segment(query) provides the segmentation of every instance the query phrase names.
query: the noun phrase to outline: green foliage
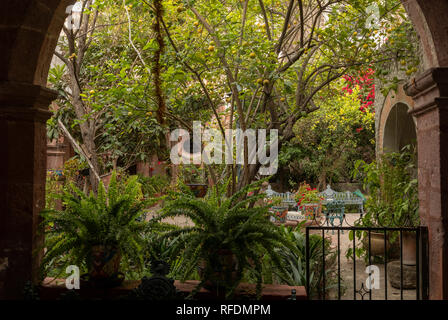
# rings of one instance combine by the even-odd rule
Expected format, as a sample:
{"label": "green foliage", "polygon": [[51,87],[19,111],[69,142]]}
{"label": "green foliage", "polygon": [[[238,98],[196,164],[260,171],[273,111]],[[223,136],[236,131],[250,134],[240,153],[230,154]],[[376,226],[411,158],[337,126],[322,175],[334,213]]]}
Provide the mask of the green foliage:
{"label": "green foliage", "polygon": [[410,226],[414,227],[419,225],[418,202],[418,185],[416,177],[415,159],[416,151],[409,145],[402,149],[400,153],[386,153],[382,155],[379,161],[375,161],[369,164],[361,161],[357,162],[355,168],[354,175],[363,177],[364,187],[368,190],[370,195],[367,199],[365,206],[366,214],[363,218],[361,224],[367,226],[386,226],[393,227]]}
{"label": "green foliage", "polygon": [[[408,145],[399,152],[382,154],[379,161],[374,161],[370,163],[366,163],[362,161],[357,161],[353,174],[362,178],[364,184],[364,188],[369,191],[369,195],[364,206],[366,213],[355,225],[370,227],[415,227],[419,225],[420,221],[419,214],[418,183],[416,177],[416,151],[412,146]],[[367,237],[367,231],[357,231],[355,235],[352,230],[349,235],[351,240],[355,237],[361,239]],[[356,256],[359,257],[366,254],[366,248],[356,248]],[[393,242],[397,239],[397,233],[391,233],[390,241]],[[350,248],[346,254],[348,258],[352,258],[353,252]]]}
{"label": "green foliage", "polygon": [[131,177],[122,183],[117,181],[114,171],[107,192],[102,182],[98,189],[98,195],[86,195],[73,184],[59,196],[65,209],[61,211],[50,209],[44,210],[41,214],[43,218],[43,227],[45,231],[46,240],[45,244],[46,250],[42,263],[41,269],[44,275],[59,258],[60,272],[64,272],[66,266],[72,264],[77,265],[81,268],[86,267],[86,259],[90,254],[92,246],[101,245],[118,249],[124,261],[132,261],[135,266],[140,269],[143,267],[143,258],[142,249],[144,245],[143,233],[149,230],[150,224],[138,220],[144,213],[144,208],[150,201],[142,201],[141,188],[136,176]]}
{"label": "green foliage", "polygon": [[[288,248],[295,250],[292,244],[283,238],[276,227],[269,220],[268,207],[252,207],[250,204],[264,197],[264,194],[246,196],[249,192],[259,190],[260,181],[246,187],[229,198],[225,196],[226,186],[215,189],[204,199],[193,198],[189,195],[182,194],[168,203],[164,209],[163,217],[186,216],[194,222],[194,226],[167,233],[166,238],[182,234],[181,242],[176,248],[175,253],[182,251],[182,280],[186,280],[200,265],[204,266],[201,282],[198,286],[197,291],[208,281],[216,283],[224,290],[226,297],[230,298],[243,277],[245,272],[249,272],[257,281],[257,294],[261,294],[262,274],[261,262],[265,256],[269,256],[279,273],[286,271],[276,248]],[[235,271],[227,267],[219,257],[224,251],[232,254],[237,262]]]}
{"label": "green foliage", "polygon": [[165,194],[170,184],[170,178],[165,175],[157,175],[149,177],[146,177],[142,175],[138,175],[138,181],[141,185],[143,194],[146,198],[150,198],[158,195]]}
{"label": "green foliage", "polygon": [[[139,60],[137,53],[129,42],[129,33],[127,21],[121,1],[97,0],[90,7],[86,6],[83,11],[82,28],[90,32],[75,31],[73,39],[61,35],[57,50],[64,59],[64,64],[54,66],[50,71],[48,80],[51,86],[59,91],[58,107],[47,124],[49,139],[57,138],[60,132],[57,120],[61,120],[73,136],[95,159],[99,164],[98,173],[108,172],[117,165],[126,168],[138,162],[148,160],[148,155],[157,154],[162,158],[167,156],[166,149],[159,147],[165,144],[164,129],[157,120],[155,113],[157,106],[153,99],[150,71]],[[145,10],[131,11],[131,20],[138,22],[132,25],[133,42],[140,51],[145,48],[142,54],[143,58],[150,60],[154,52],[149,45],[153,39],[152,33],[148,32],[151,28],[151,15]],[[73,68],[78,74],[74,75]]]}
{"label": "green foliage", "polygon": [[206,173],[204,168],[203,167],[199,167],[195,165],[191,165],[183,164],[184,165],[180,165],[178,169],[179,169],[178,178],[186,183],[205,183],[206,181]]}
{"label": "green foliage", "polygon": [[[274,274],[273,278],[277,278],[279,282],[292,286],[306,286],[306,236],[301,230],[300,225],[295,229],[290,227],[280,226],[281,233],[285,240],[295,244],[295,250],[287,250],[276,249],[286,267],[287,273],[278,273],[276,268],[270,265],[271,261],[267,258],[263,264],[263,268]],[[321,236],[313,234],[309,236],[309,249],[310,255],[309,259],[310,271],[310,287],[306,289],[311,298],[321,298],[321,288],[323,288],[323,276],[322,253],[323,245],[325,248],[325,273],[326,283],[325,285],[327,292],[337,286],[337,269],[335,264],[335,260],[337,253],[334,249],[330,248],[330,241],[326,239],[324,243]],[[265,278],[268,275],[265,270]],[[268,278],[272,278],[269,274]]]}
{"label": "green foliage", "polygon": [[346,82],[342,80],[333,86],[333,98],[321,104],[319,109],[308,116],[299,120],[294,129],[295,137],[280,150],[279,162],[282,169],[292,181],[308,181],[317,186],[323,186],[327,183],[348,182],[352,181],[352,174],[355,161],[361,159],[365,161],[371,161],[375,156],[375,135],[374,131],[375,115],[371,108],[367,109],[363,112],[359,109],[362,105],[359,98],[361,90],[359,87],[352,88],[352,93],[344,93],[342,89]]}

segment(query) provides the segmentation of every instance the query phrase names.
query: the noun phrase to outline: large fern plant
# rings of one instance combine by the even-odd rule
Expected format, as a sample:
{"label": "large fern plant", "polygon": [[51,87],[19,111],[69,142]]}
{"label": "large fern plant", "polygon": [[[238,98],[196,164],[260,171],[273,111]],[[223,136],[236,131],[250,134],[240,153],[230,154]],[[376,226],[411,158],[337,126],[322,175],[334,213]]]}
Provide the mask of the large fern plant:
{"label": "large fern plant", "polygon": [[45,245],[46,251],[43,258],[41,271],[45,274],[58,261],[61,272],[65,271],[65,266],[72,264],[82,267],[86,267],[86,263],[93,246],[103,246],[116,249],[125,260],[131,261],[140,269],[143,265],[143,258],[142,249],[144,245],[144,233],[150,226],[141,218],[144,213],[144,208],[148,205],[148,201],[143,201],[141,187],[137,180],[137,176],[131,176],[123,182],[118,182],[115,171],[111,178],[108,190],[100,183],[97,195],[91,193],[87,195],[71,183],[69,188],[60,195],[64,209],[60,211],[56,210],[44,210],[41,214],[43,218],[43,226],[45,230]]}
{"label": "large fern plant", "polygon": [[[194,222],[194,226],[166,233],[166,237],[183,234],[174,254],[183,254],[181,280],[187,280],[197,269],[203,267],[201,281],[192,295],[193,295],[208,282],[216,283],[227,298],[233,297],[236,288],[247,273],[257,281],[257,295],[260,296],[262,288],[262,273],[261,262],[265,256],[269,257],[280,273],[286,271],[283,262],[276,249],[288,247],[291,251],[296,249],[289,241],[284,239],[276,226],[269,221],[268,206],[252,206],[256,201],[264,197],[264,194],[255,195],[261,184],[261,181],[250,185],[230,197],[225,196],[226,187],[215,188],[203,199],[195,198],[187,194],[181,194],[175,199],[168,202],[164,209],[163,217],[186,216]],[[225,253],[233,255],[234,268],[230,270],[225,264],[225,259],[220,258]]]}

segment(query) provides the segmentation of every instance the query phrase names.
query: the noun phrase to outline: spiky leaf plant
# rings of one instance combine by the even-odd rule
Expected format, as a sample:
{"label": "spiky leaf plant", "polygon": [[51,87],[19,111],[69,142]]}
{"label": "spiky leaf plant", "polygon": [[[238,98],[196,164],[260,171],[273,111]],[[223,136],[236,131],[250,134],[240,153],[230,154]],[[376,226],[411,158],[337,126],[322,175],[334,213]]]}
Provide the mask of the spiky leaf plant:
{"label": "spiky leaf plant", "polygon": [[[208,282],[213,282],[220,291],[224,293],[226,298],[232,298],[237,287],[246,272],[250,273],[257,283],[257,294],[260,298],[262,287],[262,275],[261,262],[265,256],[269,256],[272,262],[280,272],[284,272],[285,268],[276,248],[284,248],[295,249],[291,242],[283,237],[276,226],[269,221],[268,207],[252,205],[258,200],[264,198],[265,194],[256,194],[263,180],[247,186],[230,197],[226,197],[226,185],[211,190],[205,199],[195,198],[187,194],[181,194],[175,199],[168,202],[164,209],[163,217],[186,216],[194,222],[194,226],[166,233],[166,238],[182,234],[181,240],[175,250],[175,254],[183,253],[182,266],[183,271],[181,280],[187,280],[199,266],[203,268],[201,280],[192,296]],[[227,266],[228,259],[223,258],[223,253],[228,257],[230,252],[235,268]]]}
{"label": "spiky leaf plant", "polygon": [[55,210],[44,210],[41,214],[43,218],[43,228],[45,232],[45,245],[46,251],[44,255],[41,267],[42,275],[46,274],[56,261],[60,264],[60,271],[64,272],[67,265],[76,265],[85,270],[87,259],[93,246],[101,245],[106,247],[118,249],[123,259],[133,262],[137,268],[143,268],[143,258],[142,249],[144,245],[144,233],[150,229],[150,223],[141,220],[145,207],[155,200],[142,201],[141,187],[137,180],[137,176],[131,176],[123,182],[118,181],[114,171],[107,191],[101,182],[96,196],[92,191],[89,195],[84,194],[81,190],[72,184],[68,189],[59,195],[64,207],[63,211]]}
{"label": "spiky leaf plant", "polygon": [[[310,277],[310,287],[306,289],[310,298],[321,298],[324,278],[327,292],[337,287],[338,281],[337,269],[335,264],[337,252],[330,247],[330,241],[316,234],[309,235],[309,255]],[[276,269],[269,265],[271,261],[265,261],[264,268],[271,270],[273,274],[277,277],[280,283],[284,283],[293,286],[306,286],[306,237],[301,228],[304,222],[295,229],[290,227],[280,226],[281,233],[285,239],[289,239],[296,246],[296,250],[278,250],[279,254],[286,265],[287,273],[279,273]],[[325,268],[324,270],[322,261],[323,255],[323,245],[325,248]],[[341,280],[342,288],[344,290],[346,289]],[[325,278],[323,275],[325,272]]]}

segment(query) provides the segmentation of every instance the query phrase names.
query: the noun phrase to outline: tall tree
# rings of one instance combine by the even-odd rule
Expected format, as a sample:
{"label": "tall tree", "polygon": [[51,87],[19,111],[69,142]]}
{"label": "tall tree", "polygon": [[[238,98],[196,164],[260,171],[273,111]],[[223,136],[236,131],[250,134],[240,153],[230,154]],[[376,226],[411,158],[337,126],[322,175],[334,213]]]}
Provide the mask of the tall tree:
{"label": "tall tree", "polygon": [[[413,31],[403,9],[398,0],[377,1],[368,0],[272,1],[217,1],[197,1],[165,1],[164,27],[170,48],[166,62],[168,69],[166,76],[168,99],[172,112],[183,105],[178,101],[201,95],[206,98],[205,104],[216,116],[221,132],[225,129],[217,114],[218,107],[224,103],[225,93],[231,93],[229,129],[236,125],[243,130],[250,128],[277,129],[279,133],[279,148],[295,136],[294,127],[300,119],[317,110],[324,101],[331,98],[329,85],[344,75],[371,67],[375,69],[378,77],[387,77],[386,62],[400,60],[411,66],[415,64],[413,44],[406,36]],[[233,189],[238,190],[256,177],[260,164],[252,165],[248,163],[248,148],[245,140],[244,166],[238,181],[234,180]],[[146,4],[152,8],[151,2],[144,0]],[[235,172],[234,167],[227,172]]]}
{"label": "tall tree", "polygon": [[[164,130],[156,117],[157,104],[150,81],[152,80],[150,67],[144,62],[154,53],[154,35],[151,31],[151,24],[145,20],[148,16],[148,12],[137,12],[132,16],[131,8],[109,1],[81,0],[76,6],[71,18],[72,24],[65,24],[55,55],[64,64],[55,66],[50,72],[50,82],[60,91],[59,108],[49,125],[62,127],[77,151],[88,160],[90,167],[90,183],[94,191],[97,187],[99,175],[119,166],[126,168],[159,151],[159,146],[163,141]],[[58,131],[50,130],[52,134]]]}

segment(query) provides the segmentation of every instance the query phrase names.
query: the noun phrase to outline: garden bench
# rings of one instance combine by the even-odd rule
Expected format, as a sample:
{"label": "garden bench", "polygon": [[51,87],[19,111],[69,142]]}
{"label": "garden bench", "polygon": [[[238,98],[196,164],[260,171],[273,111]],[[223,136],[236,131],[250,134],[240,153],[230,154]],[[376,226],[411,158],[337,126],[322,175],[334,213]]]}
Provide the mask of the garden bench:
{"label": "garden bench", "polygon": [[364,209],[363,207],[364,203],[364,199],[360,196],[353,192],[348,191],[342,192],[338,192],[333,190],[330,185],[327,185],[327,189],[322,192],[318,194],[324,198],[322,202],[323,205],[334,201],[338,201],[343,204],[344,207],[348,205],[357,205],[362,216],[364,213]]}
{"label": "garden bench", "polygon": [[273,190],[272,189],[270,185],[268,185],[268,187],[266,191],[265,191],[267,198],[273,198],[278,197],[282,198],[281,204],[285,206],[296,206],[297,204],[296,200],[294,198],[294,193],[288,192],[284,193],[280,193]]}
{"label": "garden bench", "polygon": [[[341,225],[344,218],[345,212],[345,207],[349,205],[354,205],[358,206],[361,217],[364,213],[364,198],[363,198],[355,193],[349,191],[339,192],[333,190],[329,184],[325,191],[318,193],[323,199],[320,205],[325,205],[325,209],[323,213],[326,218],[326,224],[334,226],[334,219],[338,219]],[[288,207],[296,207],[298,211],[304,211],[303,216],[307,217],[312,208],[314,217],[315,211],[316,211],[314,207],[318,204],[308,204],[302,205],[302,210],[297,204],[294,193],[289,192],[283,193],[277,192],[272,189],[269,184],[265,192],[268,199],[278,197],[282,199],[281,206]],[[283,219],[286,220],[291,217],[288,216]],[[278,207],[273,207],[274,212]],[[298,220],[295,216],[293,220]]]}

